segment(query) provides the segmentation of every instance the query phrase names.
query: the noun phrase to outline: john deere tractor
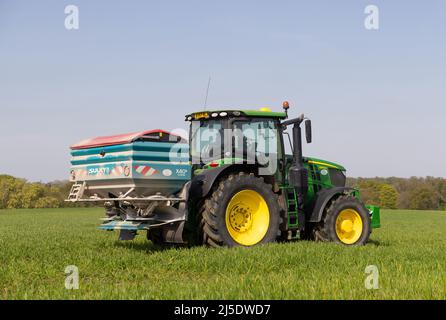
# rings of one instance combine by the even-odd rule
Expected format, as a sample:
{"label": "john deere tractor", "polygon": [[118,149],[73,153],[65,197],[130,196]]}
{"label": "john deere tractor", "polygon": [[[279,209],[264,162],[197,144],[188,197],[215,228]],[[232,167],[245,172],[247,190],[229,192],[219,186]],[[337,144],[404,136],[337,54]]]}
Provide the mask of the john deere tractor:
{"label": "john deere tractor", "polygon": [[[107,230],[120,230],[120,239],[131,240],[139,231],[147,230],[147,238],[158,244],[204,244],[211,247],[230,246],[251,246],[277,241],[300,239],[335,242],[346,245],[364,245],[368,240],[372,229],[380,226],[379,208],[375,206],[365,206],[360,199],[359,191],[346,186],[345,168],[333,162],[302,156],[302,126],[305,126],[305,141],[310,144],[312,139],[311,121],[303,115],[293,119],[288,119],[289,102],[283,102],[283,112],[273,112],[265,107],[259,110],[242,110],[236,109],[195,112],[187,115],[186,119],[190,124],[189,142],[174,134],[159,129],[131,134],[91,139],[72,146],[72,160],[71,179],[74,183],[68,201],[104,201],[106,209],[106,217],[100,228]],[[286,154],[285,144],[289,145],[292,154]],[[291,128],[292,142],[286,129]]]}

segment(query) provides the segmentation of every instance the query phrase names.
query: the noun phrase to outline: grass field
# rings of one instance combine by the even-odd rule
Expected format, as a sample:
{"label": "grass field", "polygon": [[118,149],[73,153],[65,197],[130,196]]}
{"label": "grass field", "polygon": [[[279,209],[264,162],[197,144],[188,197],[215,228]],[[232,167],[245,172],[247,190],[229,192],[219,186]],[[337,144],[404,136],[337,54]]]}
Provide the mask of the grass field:
{"label": "grass field", "polygon": [[[382,227],[371,235],[372,242],[363,247],[346,247],[330,244],[303,242],[275,244],[252,248],[210,249],[201,247],[163,250],[154,246],[141,234],[133,242],[117,242],[117,233],[101,231],[95,229],[103,213],[103,209],[55,209],[51,210],[0,210],[0,298],[5,299],[446,299],[446,212],[398,211],[383,211],[382,216]],[[75,265],[79,268],[80,290],[68,290],[64,288],[65,276],[64,270],[67,265]],[[376,265],[379,270],[379,290],[366,290],[364,284],[366,276],[364,270],[367,265]]]}

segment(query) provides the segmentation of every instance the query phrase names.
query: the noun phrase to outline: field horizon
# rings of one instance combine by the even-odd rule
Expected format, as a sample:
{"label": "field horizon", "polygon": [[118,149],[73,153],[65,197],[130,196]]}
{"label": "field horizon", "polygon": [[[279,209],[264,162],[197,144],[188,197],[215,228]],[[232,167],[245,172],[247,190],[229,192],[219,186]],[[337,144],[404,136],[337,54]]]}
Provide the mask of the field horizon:
{"label": "field horizon", "polygon": [[[104,211],[100,208],[66,208],[60,209],[0,210],[0,268],[0,299],[7,299],[446,299],[446,261],[444,235],[446,228],[446,211],[382,210],[381,228],[373,230],[370,243],[361,247],[347,247],[329,243],[318,243],[303,241],[270,244],[251,248],[229,248],[213,249],[202,247],[163,249],[153,245],[142,233],[132,242],[118,242],[117,233],[96,230]],[[75,265],[79,271],[79,290],[69,290],[65,289],[65,267]],[[379,273],[379,289],[366,289],[364,283],[368,275],[364,270],[371,265],[377,266]]]}

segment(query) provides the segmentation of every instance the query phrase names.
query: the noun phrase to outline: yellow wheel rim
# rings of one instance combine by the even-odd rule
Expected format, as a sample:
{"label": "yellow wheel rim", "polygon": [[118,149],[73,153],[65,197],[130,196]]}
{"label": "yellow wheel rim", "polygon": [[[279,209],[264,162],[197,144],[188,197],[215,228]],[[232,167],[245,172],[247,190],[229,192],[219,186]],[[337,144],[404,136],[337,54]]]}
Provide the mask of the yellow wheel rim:
{"label": "yellow wheel rim", "polygon": [[363,222],[361,217],[357,211],[353,209],[343,209],[339,214],[336,220],[336,233],[340,241],[345,244],[353,244],[358,241],[362,233],[363,226]]}
{"label": "yellow wheel rim", "polygon": [[270,217],[268,205],[262,196],[258,192],[251,190],[242,190],[234,195],[231,199],[226,209],[226,213],[225,218],[227,230],[234,241],[241,245],[250,246],[257,244],[263,239],[266,234],[269,227],[269,223]]}

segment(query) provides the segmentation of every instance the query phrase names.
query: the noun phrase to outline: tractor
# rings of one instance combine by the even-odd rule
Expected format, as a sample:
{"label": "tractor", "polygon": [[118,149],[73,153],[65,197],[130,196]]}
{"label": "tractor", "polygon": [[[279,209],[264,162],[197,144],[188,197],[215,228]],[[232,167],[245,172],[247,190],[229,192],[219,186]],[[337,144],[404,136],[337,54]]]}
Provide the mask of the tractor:
{"label": "tractor", "polygon": [[[378,206],[367,206],[361,201],[359,190],[346,186],[346,169],[339,164],[302,155],[303,129],[306,142],[312,143],[312,121],[303,115],[292,119],[288,118],[289,102],[283,102],[283,112],[274,112],[267,108],[256,110],[231,109],[196,112],[186,115],[186,121],[190,123],[189,140],[160,129],[130,134],[89,139],[72,146],[72,155],[70,179],[74,183],[67,201],[76,202],[104,202],[107,214],[99,228],[105,230],[120,230],[120,240],[132,240],[140,231],[147,231],[147,238],[158,245],[192,245],[201,244],[212,247],[253,246],[277,241],[298,240],[311,240],[351,245],[363,245],[368,242],[372,229],[380,227],[380,211]],[[288,142],[291,155],[285,151]],[[291,128],[292,141],[288,132]]]}

